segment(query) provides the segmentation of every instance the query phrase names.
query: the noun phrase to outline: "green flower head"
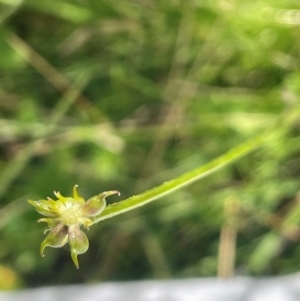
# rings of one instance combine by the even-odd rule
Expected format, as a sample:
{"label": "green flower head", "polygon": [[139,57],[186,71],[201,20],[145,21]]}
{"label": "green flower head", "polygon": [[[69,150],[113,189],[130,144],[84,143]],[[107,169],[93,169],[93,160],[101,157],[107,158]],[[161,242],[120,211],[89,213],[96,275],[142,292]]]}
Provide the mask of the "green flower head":
{"label": "green flower head", "polygon": [[71,257],[76,267],[79,268],[77,255],[85,253],[88,249],[89,243],[88,239],[84,232],[80,229],[81,225],[88,229],[94,223],[91,218],[101,213],[105,209],[106,203],[105,197],[115,194],[121,195],[118,191],[107,191],[93,197],[86,201],[78,195],[77,190],[78,185],[75,185],[73,189],[73,197],[64,197],[58,192],[53,192],[57,199],[57,200],[50,199],[36,201],[28,200],[31,205],[35,207],[38,212],[46,217],[38,220],[38,222],[45,222],[49,224],[44,233],[48,233],[46,239],[42,242],[40,251],[42,256],[44,256],[44,250],[47,246],[57,248],[64,246],[68,242],[71,250]]}

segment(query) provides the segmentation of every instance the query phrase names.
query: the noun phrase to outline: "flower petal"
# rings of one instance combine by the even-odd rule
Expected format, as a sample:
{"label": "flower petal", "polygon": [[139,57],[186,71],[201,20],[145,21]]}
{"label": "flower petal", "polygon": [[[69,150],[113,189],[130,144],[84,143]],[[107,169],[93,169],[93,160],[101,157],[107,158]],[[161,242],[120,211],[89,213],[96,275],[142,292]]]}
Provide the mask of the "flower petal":
{"label": "flower petal", "polygon": [[68,239],[68,227],[61,224],[59,224],[54,228],[52,229],[44,241],[42,242],[40,250],[41,256],[45,257],[44,256],[44,250],[47,246],[55,248],[61,247],[65,245],[67,243]]}
{"label": "flower petal", "polygon": [[87,200],[82,210],[84,216],[89,217],[97,215],[102,212],[105,208],[106,204],[106,200],[105,199],[106,197],[111,195],[116,194],[120,195],[120,192],[115,190],[114,191],[110,191],[104,192]]}
{"label": "flower petal", "polygon": [[87,251],[89,246],[89,242],[87,237],[84,232],[81,231],[79,226],[75,225],[69,227],[68,236],[68,238],[71,250],[71,256],[74,263],[78,270],[79,266],[77,256],[78,254],[82,254],[86,252]]}

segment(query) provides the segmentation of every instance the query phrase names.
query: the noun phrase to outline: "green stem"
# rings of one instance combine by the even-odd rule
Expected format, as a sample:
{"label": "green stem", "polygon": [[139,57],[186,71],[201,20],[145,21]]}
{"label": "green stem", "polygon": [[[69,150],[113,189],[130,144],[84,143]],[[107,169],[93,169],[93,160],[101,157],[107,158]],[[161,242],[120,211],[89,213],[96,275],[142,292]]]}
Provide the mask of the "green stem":
{"label": "green stem", "polygon": [[252,138],[229,150],[229,151],[206,164],[184,174],[176,178],[166,182],[143,193],[129,198],[119,202],[108,205],[105,209],[99,216],[95,216],[92,220],[96,223],[103,220],[137,208],[160,198],[165,195],[177,190],[207,176],[212,173],[246,155],[258,147],[267,140],[268,137],[277,130],[289,127],[299,116],[300,105],[295,105],[273,122],[260,134]]}
{"label": "green stem", "polygon": [[163,196],[190,184],[200,179],[205,177],[223,167],[246,155],[264,142],[267,134],[265,132],[241,144],[215,159],[204,165],[186,173],[176,178],[166,182],[143,193],[129,198],[119,202],[108,205],[104,211],[100,215],[93,218],[93,222],[96,223],[103,220],[137,208],[162,197]]}

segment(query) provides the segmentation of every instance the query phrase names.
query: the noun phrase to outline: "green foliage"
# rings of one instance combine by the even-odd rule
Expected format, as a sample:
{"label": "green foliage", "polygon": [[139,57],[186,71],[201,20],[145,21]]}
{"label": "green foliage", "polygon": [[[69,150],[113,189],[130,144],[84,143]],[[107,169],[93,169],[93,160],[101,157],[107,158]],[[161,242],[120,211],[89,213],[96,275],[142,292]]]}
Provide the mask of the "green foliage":
{"label": "green foliage", "polygon": [[[33,286],[104,280],[124,280],[148,278],[215,276],[225,260],[236,254],[233,270],[241,274],[275,275],[298,271],[299,237],[298,221],[299,159],[299,63],[299,5],[294,1],[229,1],[171,0],[136,1],[118,0],[79,1],[0,0],[0,214],[0,287]],[[70,195],[69,188],[76,183],[82,188],[82,195],[97,195],[100,191],[118,189],[125,199],[149,190],[157,196],[159,187],[167,188],[171,180],[190,175],[193,179],[193,171],[205,172],[221,164],[224,168],[149,205],[104,221],[89,230],[90,252],[81,256],[81,269],[76,273],[65,252],[48,251],[42,260],[37,251],[43,235],[36,223],[36,214],[24,205],[26,198],[40,199],[59,189],[63,195]],[[8,285],[1,271],[10,272],[16,280]],[[119,210],[125,204],[113,196],[109,200]],[[227,200],[234,198],[235,209],[228,213],[226,207]],[[224,244],[232,246],[226,254],[217,254]],[[108,206],[102,217],[109,216],[112,206]],[[237,237],[221,235],[226,229]],[[237,149],[242,152],[235,158]]]}

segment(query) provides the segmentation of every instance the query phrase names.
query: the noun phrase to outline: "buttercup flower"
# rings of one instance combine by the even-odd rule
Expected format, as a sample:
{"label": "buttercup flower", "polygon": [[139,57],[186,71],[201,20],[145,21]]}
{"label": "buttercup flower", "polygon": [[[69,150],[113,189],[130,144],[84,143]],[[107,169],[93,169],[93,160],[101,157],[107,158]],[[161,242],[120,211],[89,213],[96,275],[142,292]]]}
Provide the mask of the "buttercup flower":
{"label": "buttercup flower", "polygon": [[41,255],[44,256],[44,250],[47,246],[57,248],[64,246],[68,241],[71,251],[71,257],[76,267],[79,268],[77,255],[85,253],[88,249],[89,245],[88,239],[84,232],[79,228],[83,225],[87,229],[94,224],[90,218],[100,214],[105,209],[106,203],[105,197],[115,194],[121,195],[118,191],[107,191],[93,197],[86,201],[78,195],[77,190],[78,185],[75,185],[73,189],[73,197],[64,197],[58,192],[54,192],[54,194],[57,198],[57,200],[50,199],[36,201],[28,200],[31,205],[35,207],[38,212],[46,217],[38,220],[38,222],[45,222],[49,224],[44,233],[49,232],[45,240],[42,242],[40,250]]}

